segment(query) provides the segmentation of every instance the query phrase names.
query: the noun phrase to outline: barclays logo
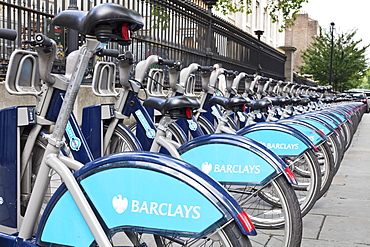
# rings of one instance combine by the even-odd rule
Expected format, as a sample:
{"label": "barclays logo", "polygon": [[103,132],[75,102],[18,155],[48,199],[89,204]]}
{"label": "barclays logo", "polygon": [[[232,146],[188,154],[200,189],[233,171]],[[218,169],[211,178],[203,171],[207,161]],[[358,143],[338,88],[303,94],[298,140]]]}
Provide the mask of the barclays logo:
{"label": "barclays logo", "polygon": [[237,173],[241,174],[245,173],[252,174],[258,174],[261,172],[260,165],[228,165],[230,164],[224,165],[216,164],[212,165],[211,163],[205,162],[201,165],[201,169],[204,173],[209,174],[211,171],[215,173]]}
{"label": "barclays logo", "polygon": [[128,202],[127,198],[122,198],[122,195],[118,195],[113,197],[112,202],[113,207],[117,213],[121,214],[126,210],[128,206]]}
{"label": "barclays logo", "polygon": [[112,198],[112,205],[114,210],[119,214],[121,214],[128,210],[132,213],[136,213],[150,215],[185,218],[198,219],[201,217],[201,206],[178,205],[170,203],[162,203],[133,200],[129,201],[126,197],[122,197],[122,195],[117,195]]}

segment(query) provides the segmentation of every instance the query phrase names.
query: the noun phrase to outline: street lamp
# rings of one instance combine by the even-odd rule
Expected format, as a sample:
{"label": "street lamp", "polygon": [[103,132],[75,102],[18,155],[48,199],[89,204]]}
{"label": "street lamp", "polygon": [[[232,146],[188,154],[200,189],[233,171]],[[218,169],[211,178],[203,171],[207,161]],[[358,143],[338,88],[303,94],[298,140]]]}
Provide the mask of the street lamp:
{"label": "street lamp", "polygon": [[334,28],[335,24],[336,23],[332,22],[329,24],[331,25],[330,29],[331,33],[331,48],[330,59],[330,63],[329,82],[331,86],[333,86],[334,91],[336,90],[335,85],[333,85],[333,57],[334,41]]}
{"label": "street lamp", "polygon": [[254,32],[257,37],[259,42],[258,47],[258,63],[257,74],[260,74],[262,69],[262,67],[260,63],[261,49],[261,36],[263,35],[264,31],[262,30],[255,30]]}
{"label": "street lamp", "polygon": [[206,40],[206,48],[207,64],[210,64],[211,62],[211,58],[213,54],[212,51],[212,27],[213,23],[212,18],[212,10],[213,6],[217,3],[218,0],[202,0],[208,7],[208,16],[209,20],[207,33]]}
{"label": "street lamp", "polygon": [[[78,31],[72,29],[68,29],[68,54],[75,50],[78,50]],[[69,7],[68,5],[68,10],[78,10],[77,1],[78,0],[70,0]]]}

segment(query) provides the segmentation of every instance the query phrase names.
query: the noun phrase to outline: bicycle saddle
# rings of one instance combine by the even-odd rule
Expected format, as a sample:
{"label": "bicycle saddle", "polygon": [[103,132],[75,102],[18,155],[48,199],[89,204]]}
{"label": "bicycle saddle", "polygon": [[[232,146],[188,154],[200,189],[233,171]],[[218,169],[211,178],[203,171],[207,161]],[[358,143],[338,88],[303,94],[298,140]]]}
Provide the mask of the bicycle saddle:
{"label": "bicycle saddle", "polygon": [[251,108],[251,110],[258,110],[267,108],[267,107],[272,104],[271,103],[268,99],[263,99],[256,101],[257,100],[253,100],[245,105],[247,105],[247,106]]}
{"label": "bicycle saddle", "polygon": [[183,118],[187,118],[188,119],[192,117],[192,109],[200,108],[200,104],[197,100],[188,98],[183,96],[177,96],[167,99],[166,99],[155,97],[150,97],[145,100],[143,104],[144,106],[149,107],[155,109],[159,111],[164,115],[168,115],[173,119]]}
{"label": "bicycle saddle", "polygon": [[296,105],[300,104],[300,103],[302,99],[298,97],[295,97],[291,99],[291,103],[294,105]]}
{"label": "bicycle saddle", "polygon": [[301,100],[300,104],[304,106],[307,106],[310,102],[311,100],[308,98],[301,98]]}
{"label": "bicycle saddle", "polygon": [[291,103],[291,99],[288,97],[284,97],[280,98],[280,99],[282,103],[282,105],[287,105]]}
{"label": "bicycle saddle", "polygon": [[267,96],[262,99],[266,99],[269,100],[272,104],[272,105],[276,106],[280,106],[285,104],[283,98],[271,97],[272,96]]}
{"label": "bicycle saddle", "polygon": [[310,95],[309,98],[311,101],[317,101],[319,98],[319,96],[317,95]]}
{"label": "bicycle saddle", "polygon": [[130,40],[127,28],[131,31],[135,31],[141,29],[143,26],[143,21],[141,15],[135,11],[128,9],[121,5],[112,3],[104,3],[93,8],[89,11],[67,10],[61,12],[54,17],[52,24],[62,26],[76,30],[82,34],[96,36],[99,41],[104,42],[111,41],[124,42]]}
{"label": "bicycle saddle", "polygon": [[246,105],[245,104],[249,102],[246,98],[242,97],[236,97],[228,98],[220,96],[213,96],[209,101],[209,103],[212,103],[220,105],[226,109],[227,110],[231,110],[235,112],[243,110],[242,108]]}

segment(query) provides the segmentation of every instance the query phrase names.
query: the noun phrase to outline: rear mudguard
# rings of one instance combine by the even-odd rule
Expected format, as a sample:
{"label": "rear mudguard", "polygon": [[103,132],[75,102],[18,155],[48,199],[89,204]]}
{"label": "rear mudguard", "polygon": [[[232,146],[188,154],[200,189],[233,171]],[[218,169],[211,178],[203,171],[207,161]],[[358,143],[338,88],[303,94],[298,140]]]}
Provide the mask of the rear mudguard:
{"label": "rear mudguard", "polygon": [[297,120],[291,119],[285,119],[283,120],[279,120],[278,123],[280,123],[288,125],[295,128],[300,131],[308,137],[316,146],[320,144],[322,142],[327,140],[328,139],[324,133],[319,129],[313,125],[309,123]]}
{"label": "rear mudguard", "polygon": [[[185,162],[166,155],[146,152],[128,152],[106,156],[87,164],[73,174],[94,210],[105,232],[110,236],[119,231],[135,231],[166,236],[180,236],[198,238],[210,233],[229,221],[234,219],[244,234],[256,235],[253,225],[246,214],[240,208],[237,203],[221,185],[199,170]],[[94,238],[66,187],[62,185],[54,194],[47,207],[40,222],[37,237],[37,243],[42,244],[53,243],[71,246],[90,246]]]}
{"label": "rear mudguard", "polygon": [[307,136],[297,129],[287,125],[279,123],[273,122],[267,122],[265,123],[259,123],[252,125],[246,127],[238,131],[237,134],[243,136],[248,137],[261,143],[278,155],[281,156],[298,156],[305,152],[307,149],[311,149],[317,152],[317,147],[313,143]]}
{"label": "rear mudguard", "polygon": [[340,124],[334,118],[323,113],[318,114],[320,113],[314,112],[316,113],[308,113],[305,115],[312,116],[313,116],[321,119],[327,123],[333,128],[339,130],[342,128]]}
{"label": "rear mudguard", "polygon": [[283,173],[290,183],[297,183],[287,164],[277,155],[259,143],[255,141],[245,137],[229,134],[213,134],[197,138],[185,144],[178,149],[182,159],[191,164],[197,167],[221,183],[226,184],[232,184],[263,185],[279,174]]}
{"label": "rear mudguard", "polygon": [[339,134],[335,128],[334,128],[328,123],[322,119],[317,117],[308,115],[307,114],[303,114],[301,115],[297,115],[292,118],[293,119],[300,121],[308,122],[309,123],[315,126],[327,136],[331,134],[331,133],[335,133],[336,135],[340,135]]}

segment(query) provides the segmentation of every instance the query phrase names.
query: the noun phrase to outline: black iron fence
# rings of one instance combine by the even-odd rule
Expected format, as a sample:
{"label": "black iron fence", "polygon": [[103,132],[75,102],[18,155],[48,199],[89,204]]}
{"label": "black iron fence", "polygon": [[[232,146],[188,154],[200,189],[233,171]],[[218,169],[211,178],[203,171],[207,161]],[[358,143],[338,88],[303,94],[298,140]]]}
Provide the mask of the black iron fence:
{"label": "black iron fence", "polygon": [[[136,60],[141,60],[152,54],[156,54],[168,59],[182,60],[184,67],[194,62],[204,65],[211,65],[217,63],[226,68],[249,73],[256,73],[259,64],[261,64],[261,74],[277,79],[284,79],[284,71],[285,55],[273,48],[261,42],[256,38],[218,17],[211,14],[209,7],[200,0],[185,1],[181,0],[111,0],[114,2],[137,11],[143,16],[145,25],[143,29],[134,34],[132,46],[120,49],[131,49],[136,56]],[[51,20],[56,13],[66,9],[89,10],[94,6],[107,1],[99,0],[56,0],[52,1],[32,0],[9,0],[0,2],[0,27],[16,29],[19,35],[16,42],[0,40],[0,58],[4,74],[6,70],[6,64],[12,50],[18,47],[27,48],[22,46],[21,40],[29,39],[36,33],[42,32],[57,41],[58,47],[58,52],[55,64],[62,71],[65,57],[70,51],[76,48],[79,44],[72,44],[79,39],[74,39],[74,33],[61,27],[51,25]],[[80,40],[84,38],[80,36]]]}

